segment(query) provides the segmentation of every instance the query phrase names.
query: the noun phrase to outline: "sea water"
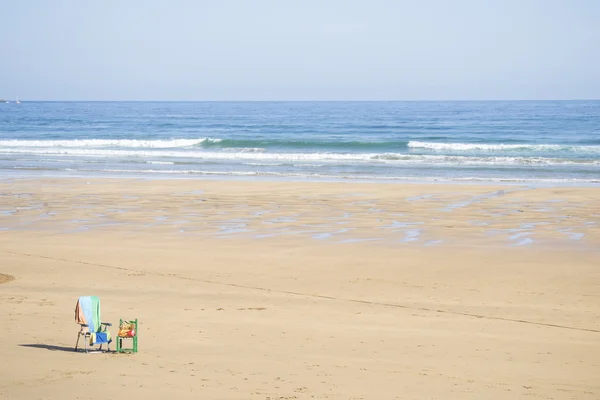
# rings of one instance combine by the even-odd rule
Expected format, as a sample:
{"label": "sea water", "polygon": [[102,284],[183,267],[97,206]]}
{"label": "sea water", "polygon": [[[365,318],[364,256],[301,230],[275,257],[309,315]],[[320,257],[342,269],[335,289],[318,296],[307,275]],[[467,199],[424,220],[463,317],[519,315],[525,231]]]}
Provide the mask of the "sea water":
{"label": "sea water", "polygon": [[571,182],[593,184],[600,183],[600,101],[491,101],[487,102],[31,102],[0,104],[0,174],[4,177],[52,175],[179,177],[275,177],[283,179],[306,180],[434,181]]}

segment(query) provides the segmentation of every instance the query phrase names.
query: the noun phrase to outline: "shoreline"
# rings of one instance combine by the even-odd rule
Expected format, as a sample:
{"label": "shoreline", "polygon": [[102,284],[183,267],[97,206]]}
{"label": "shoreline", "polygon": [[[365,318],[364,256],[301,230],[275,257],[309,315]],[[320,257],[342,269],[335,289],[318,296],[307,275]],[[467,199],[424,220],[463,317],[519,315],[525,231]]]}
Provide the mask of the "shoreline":
{"label": "shoreline", "polygon": [[0,182],[8,180],[31,179],[125,179],[152,181],[184,180],[213,181],[230,181],[249,182],[256,181],[260,182],[321,183],[391,184],[400,185],[404,184],[427,185],[456,185],[493,186],[502,185],[540,187],[540,188],[565,187],[600,188],[600,180],[560,179],[552,180],[548,179],[488,178],[443,178],[439,177],[423,178],[394,178],[369,179],[337,177],[295,177],[290,175],[274,176],[267,174],[249,174],[229,175],[225,173],[206,174],[177,172],[173,173],[156,173],[148,172],[134,173],[92,173],[86,172],[78,174],[69,172],[61,173],[54,172],[42,174],[48,170],[20,170],[18,174],[5,173],[0,171]]}
{"label": "shoreline", "polygon": [[315,240],[333,244],[368,242],[387,245],[438,246],[443,244],[496,245],[514,247],[574,246],[583,249],[600,241],[600,188],[593,187],[509,185],[411,184],[404,185],[348,182],[287,182],[264,180],[226,180],[111,178],[61,178],[0,179],[0,192],[5,197],[0,212],[3,224],[0,232],[41,230],[61,234],[86,231],[159,232],[184,236],[230,239],[278,240],[283,238]]}

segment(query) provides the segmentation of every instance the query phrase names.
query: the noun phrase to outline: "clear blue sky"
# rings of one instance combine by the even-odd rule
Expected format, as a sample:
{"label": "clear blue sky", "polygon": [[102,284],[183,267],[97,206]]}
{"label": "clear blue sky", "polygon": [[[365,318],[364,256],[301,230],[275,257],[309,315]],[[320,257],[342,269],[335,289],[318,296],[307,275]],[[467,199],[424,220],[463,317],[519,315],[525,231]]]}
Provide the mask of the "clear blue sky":
{"label": "clear blue sky", "polygon": [[0,97],[47,100],[420,100],[433,99],[600,99],[600,0],[204,0],[0,0]]}

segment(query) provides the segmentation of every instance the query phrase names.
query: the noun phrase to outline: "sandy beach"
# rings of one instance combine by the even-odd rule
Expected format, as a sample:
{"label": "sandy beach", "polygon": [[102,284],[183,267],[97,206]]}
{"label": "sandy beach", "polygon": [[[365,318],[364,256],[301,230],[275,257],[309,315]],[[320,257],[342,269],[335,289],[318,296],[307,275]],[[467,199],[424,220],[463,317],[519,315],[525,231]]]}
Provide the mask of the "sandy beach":
{"label": "sandy beach", "polygon": [[[328,183],[216,180],[164,180],[77,178],[0,180],[0,359],[0,398],[13,399],[141,398],[216,399],[598,399],[600,393],[600,188],[420,184]],[[78,330],[73,313],[78,296],[95,294],[101,298],[103,319],[116,325],[119,318],[140,320],[140,353],[132,355],[74,353]]]}

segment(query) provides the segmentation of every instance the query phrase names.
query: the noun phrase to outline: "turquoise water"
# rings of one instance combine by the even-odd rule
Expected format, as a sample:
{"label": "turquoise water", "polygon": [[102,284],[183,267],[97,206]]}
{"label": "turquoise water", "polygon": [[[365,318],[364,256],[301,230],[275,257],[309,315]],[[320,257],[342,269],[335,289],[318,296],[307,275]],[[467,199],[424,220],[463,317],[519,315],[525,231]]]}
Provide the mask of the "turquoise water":
{"label": "turquoise water", "polygon": [[274,177],[289,179],[397,180],[402,181],[487,181],[600,183],[600,101],[514,101],[485,102],[31,102],[0,104],[0,172],[1,176],[64,175],[102,176],[109,175],[162,177],[173,176],[209,176]]}

